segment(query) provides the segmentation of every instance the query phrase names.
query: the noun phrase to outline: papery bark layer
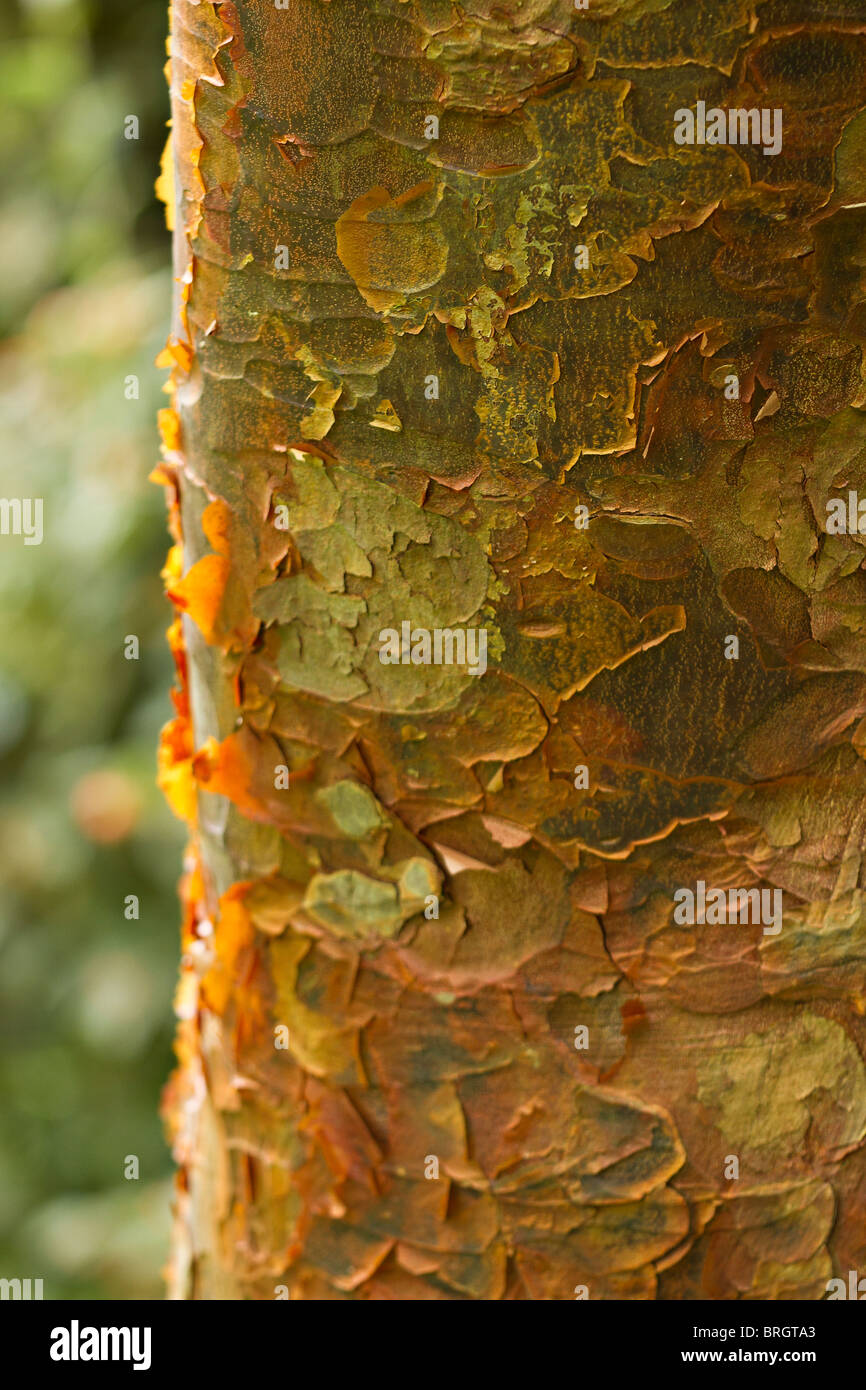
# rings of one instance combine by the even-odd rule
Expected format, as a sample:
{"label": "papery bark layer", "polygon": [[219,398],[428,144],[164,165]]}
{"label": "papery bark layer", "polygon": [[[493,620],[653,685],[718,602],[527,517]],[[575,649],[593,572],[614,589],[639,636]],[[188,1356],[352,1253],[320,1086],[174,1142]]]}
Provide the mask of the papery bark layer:
{"label": "papery bark layer", "polygon": [[[174,808],[190,822],[177,1068],[165,1104],[180,1169],[171,1292],[177,1298],[636,1299],[817,1299],[866,1256],[863,861],[866,736],[863,535],[827,533],[827,501],[866,489],[863,365],[866,234],[866,13],[856,3],[616,0],[506,0],[461,10],[441,0],[172,0],[172,138],[160,185],[173,217],[178,292],[161,468],[177,542],[166,569],[179,674],[177,717],[163,738],[160,777]],[[783,148],[675,143],[676,111],[708,108],[781,111]],[[675,921],[675,893],[696,884],[783,892],[783,924]],[[380,633],[413,629],[487,632],[487,667],[381,662]]]}

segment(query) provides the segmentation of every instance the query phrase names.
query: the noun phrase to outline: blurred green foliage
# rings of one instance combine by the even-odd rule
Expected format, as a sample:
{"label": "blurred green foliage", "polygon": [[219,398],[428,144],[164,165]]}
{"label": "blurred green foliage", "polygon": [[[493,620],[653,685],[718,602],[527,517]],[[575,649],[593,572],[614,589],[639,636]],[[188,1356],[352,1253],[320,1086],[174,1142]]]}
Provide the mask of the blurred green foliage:
{"label": "blurred green foliage", "polygon": [[[169,238],[152,190],[169,114],[164,78],[166,15],[165,0],[0,0],[0,265],[0,354],[0,496],[44,498],[44,542],[26,547],[20,535],[0,538],[0,1277],[44,1278],[46,1298],[161,1298],[169,1216],[171,1165],[156,1107],[170,1067],[179,912],[175,895],[184,837],[154,785],[157,730],[172,714],[167,694],[173,673],[163,634],[171,616],[158,575],[168,546],[162,491],[146,481],[158,455],[155,421],[164,375],[153,362],[167,335],[171,289]],[[140,920],[125,920],[123,902],[132,893],[140,899]],[[124,139],[124,117],[139,116],[140,139]],[[139,637],[140,660],[124,659],[124,638]],[[139,1159],[139,1180],[123,1178],[128,1155]],[[140,398],[127,400],[126,381],[135,374]]]}

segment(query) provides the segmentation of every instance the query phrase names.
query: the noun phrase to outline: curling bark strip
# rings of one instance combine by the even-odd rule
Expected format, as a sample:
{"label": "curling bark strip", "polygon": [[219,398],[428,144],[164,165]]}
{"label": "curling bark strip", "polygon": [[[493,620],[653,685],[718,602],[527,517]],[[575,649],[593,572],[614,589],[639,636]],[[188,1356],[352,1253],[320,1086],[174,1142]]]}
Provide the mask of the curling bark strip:
{"label": "curling bark strip", "polygon": [[[439,0],[173,0],[169,56],[173,129],[160,183],[173,227],[177,289],[161,467],[176,544],[165,570],[179,680],[159,776],[193,840],[185,880],[177,1068],[164,1103],[180,1170],[170,1295],[198,1299],[651,1299],[822,1298],[832,1275],[862,1266],[866,1179],[862,890],[866,737],[863,536],[824,527],[831,499],[866,489],[863,362],[866,211],[866,37],[857,19],[818,20],[806,0],[590,0],[479,0],[470,13]],[[779,147],[675,140],[681,110],[779,112]],[[407,622],[409,634],[486,632],[484,671],[380,650]],[[755,891],[783,901],[780,931],[714,906]],[[701,910],[675,920],[675,895],[699,883]]]}

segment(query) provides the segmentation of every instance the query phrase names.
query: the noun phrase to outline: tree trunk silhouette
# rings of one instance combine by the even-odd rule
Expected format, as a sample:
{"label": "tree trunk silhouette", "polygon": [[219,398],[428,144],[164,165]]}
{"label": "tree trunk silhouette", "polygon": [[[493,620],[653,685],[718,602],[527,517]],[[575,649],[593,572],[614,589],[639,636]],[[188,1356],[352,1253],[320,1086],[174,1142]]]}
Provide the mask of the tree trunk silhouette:
{"label": "tree trunk silhouette", "polygon": [[482,0],[468,12],[438,0],[173,0],[170,51],[172,132],[160,184],[173,223],[177,288],[161,466],[176,543],[165,568],[180,681],[160,752],[160,783],[192,831],[186,875],[177,1067],[164,1104],[180,1170],[170,1296],[200,1299],[821,1299],[863,1262],[866,1201],[862,857],[866,819],[866,594],[858,506],[866,494],[863,363],[866,232],[866,39],[851,6],[820,20],[806,0],[589,0]]}

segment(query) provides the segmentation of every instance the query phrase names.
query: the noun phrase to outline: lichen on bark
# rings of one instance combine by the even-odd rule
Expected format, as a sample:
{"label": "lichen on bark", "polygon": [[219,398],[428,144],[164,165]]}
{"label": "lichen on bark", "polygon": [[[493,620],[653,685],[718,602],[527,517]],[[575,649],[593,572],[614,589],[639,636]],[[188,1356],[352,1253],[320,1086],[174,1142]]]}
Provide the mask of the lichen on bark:
{"label": "lichen on bark", "polygon": [[[165,570],[178,672],[177,716],[163,736],[159,776],[175,810],[189,821],[177,1068],[165,1104],[180,1170],[171,1294],[174,1298],[425,1299],[821,1299],[831,1276],[865,1266],[866,1120],[863,869],[866,732],[863,536],[827,532],[827,500],[866,488],[864,305],[866,31],[857,2],[815,8],[800,0],[589,0],[481,0],[470,13],[443,0],[172,0],[172,137],[160,184],[174,228],[177,289],[161,467],[176,541]],[[423,628],[487,632],[488,669],[381,662],[378,636],[406,621]],[[708,106],[782,111],[783,148],[675,143],[676,111]],[[783,892],[784,925],[675,922],[674,893],[695,883]]]}

